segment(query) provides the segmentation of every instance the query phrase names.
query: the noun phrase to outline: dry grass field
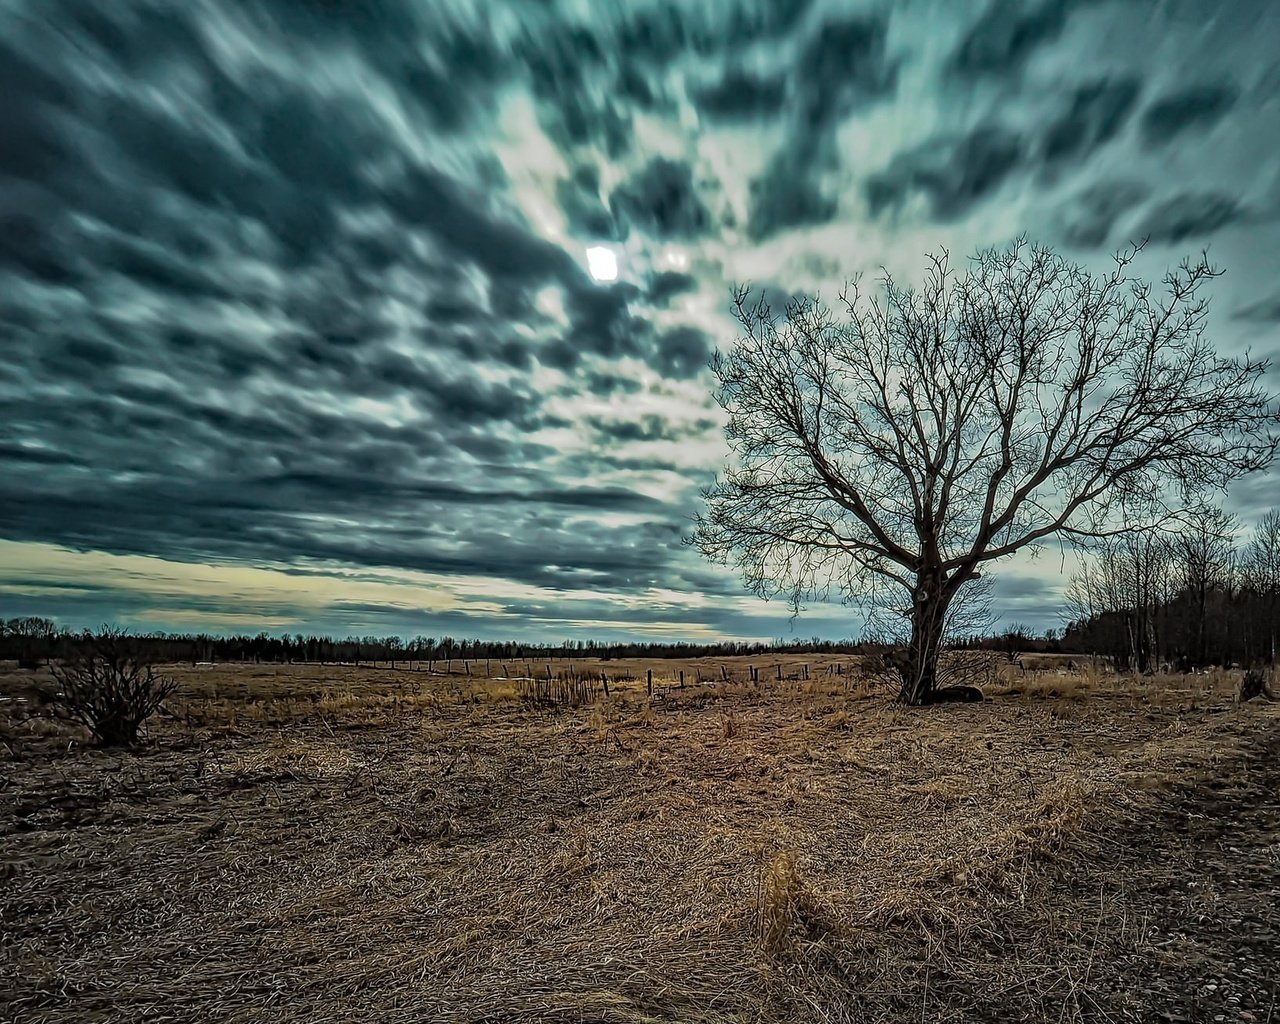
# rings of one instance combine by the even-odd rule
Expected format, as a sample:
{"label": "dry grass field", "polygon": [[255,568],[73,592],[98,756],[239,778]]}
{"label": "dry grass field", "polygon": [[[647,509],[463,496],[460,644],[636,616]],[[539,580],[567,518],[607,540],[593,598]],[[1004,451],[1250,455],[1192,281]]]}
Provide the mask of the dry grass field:
{"label": "dry grass field", "polygon": [[[157,1021],[606,1021],[620,1024],[833,1021],[1280,1021],[1280,704],[1235,703],[1231,673],[1134,681],[1048,659],[1001,667],[984,703],[904,710],[848,670],[850,659],[799,658],[758,660],[758,685],[741,662],[572,663],[591,683],[562,683],[559,704],[539,700],[539,684],[453,663],[451,676],[391,667],[232,665],[171,667],[182,686],[138,755],[88,749],[63,727],[29,719],[22,697],[30,675],[0,667],[0,926],[0,1020],[20,1022]],[[546,675],[546,663],[504,667],[512,675]]]}

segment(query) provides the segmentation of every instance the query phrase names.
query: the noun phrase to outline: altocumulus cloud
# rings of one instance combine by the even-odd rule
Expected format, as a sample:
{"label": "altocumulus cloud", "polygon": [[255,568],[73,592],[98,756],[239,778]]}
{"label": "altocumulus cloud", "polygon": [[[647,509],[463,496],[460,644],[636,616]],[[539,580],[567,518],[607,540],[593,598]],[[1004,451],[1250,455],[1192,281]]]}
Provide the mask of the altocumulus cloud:
{"label": "altocumulus cloud", "polygon": [[[831,293],[846,276],[884,266],[909,278],[928,247],[967,249],[1024,231],[1102,265],[1110,248],[1149,235],[1150,269],[1208,243],[1228,270],[1217,326],[1224,346],[1274,345],[1274,265],[1280,197],[1274,40],[1280,12],[1259,0],[1208,10],[1196,3],[1051,0],[1038,4],[781,0],[617,4],[291,0],[100,3],[90,0],[10,0],[0,6],[0,459],[0,610],[185,628],[194,624],[405,631],[773,636],[788,630],[786,613],[742,599],[732,577],[701,565],[679,542],[699,489],[724,455],[704,367],[712,348],[733,338],[725,300],[734,281]],[[1003,593],[1020,618],[1053,625],[1047,570],[1015,565]],[[620,280],[599,285],[584,270],[590,244],[615,248]],[[803,631],[845,636],[859,627],[842,609],[815,609]]]}

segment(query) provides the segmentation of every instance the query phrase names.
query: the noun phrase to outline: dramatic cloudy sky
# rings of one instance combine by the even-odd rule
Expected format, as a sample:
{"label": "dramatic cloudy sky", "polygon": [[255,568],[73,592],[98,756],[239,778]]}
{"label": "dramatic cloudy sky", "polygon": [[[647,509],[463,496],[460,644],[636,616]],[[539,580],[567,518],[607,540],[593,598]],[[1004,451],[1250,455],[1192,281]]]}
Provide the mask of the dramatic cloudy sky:
{"label": "dramatic cloudy sky", "polygon": [[[466,4],[435,0],[0,0],[0,615],[43,613],[76,625],[110,619],[144,627],[534,636],[779,636],[791,630],[786,609],[744,597],[732,576],[701,563],[679,540],[724,450],[704,363],[732,335],[726,300],[732,281],[829,294],[845,276],[883,266],[910,279],[937,245],[963,252],[1025,232],[1093,264],[1131,238],[1150,236],[1142,270],[1151,274],[1206,244],[1228,273],[1215,287],[1213,331],[1224,350],[1280,354],[1280,5],[1262,0],[827,1],[813,0],[552,0]],[[1054,551],[1003,567],[997,597],[1005,617],[1054,626],[1061,557]],[[1247,521],[1280,498],[1280,477],[1241,485],[1228,499]],[[855,617],[838,607],[812,609],[796,626],[801,635],[856,633]],[[587,246],[613,245],[620,279],[596,284],[585,271]]]}

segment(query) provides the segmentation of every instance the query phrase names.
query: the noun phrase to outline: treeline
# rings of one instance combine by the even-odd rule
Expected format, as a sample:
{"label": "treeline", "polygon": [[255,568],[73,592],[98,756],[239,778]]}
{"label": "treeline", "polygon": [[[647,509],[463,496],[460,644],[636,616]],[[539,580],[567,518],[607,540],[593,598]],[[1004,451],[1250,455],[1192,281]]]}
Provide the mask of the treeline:
{"label": "treeline", "polygon": [[1241,541],[1237,518],[1214,507],[1190,509],[1176,533],[1149,532],[1117,537],[1099,545],[1081,571],[1073,578],[1067,597],[1071,621],[1064,633],[1062,649],[1109,654],[1119,669],[1148,672],[1165,666],[1178,670],[1215,665],[1275,663],[1280,621],[1280,509],[1265,515],[1249,537]]}
{"label": "treeline", "polygon": [[[419,636],[408,639],[397,636],[349,636],[344,638],[299,634],[212,635],[152,632],[133,634],[133,642],[145,650],[151,660],[167,662],[247,662],[393,665],[456,660],[535,660],[585,658],[620,659],[680,659],[787,653],[853,653],[859,648],[853,641],[827,641],[816,638],[805,641],[776,640],[771,643],[722,642],[707,644],[661,642],[647,643],[613,643],[590,640],[568,640],[557,643],[533,643]],[[25,667],[34,667],[46,661],[68,659],[88,648],[94,634],[67,630],[48,618],[24,617],[0,621],[0,660],[16,660]]]}

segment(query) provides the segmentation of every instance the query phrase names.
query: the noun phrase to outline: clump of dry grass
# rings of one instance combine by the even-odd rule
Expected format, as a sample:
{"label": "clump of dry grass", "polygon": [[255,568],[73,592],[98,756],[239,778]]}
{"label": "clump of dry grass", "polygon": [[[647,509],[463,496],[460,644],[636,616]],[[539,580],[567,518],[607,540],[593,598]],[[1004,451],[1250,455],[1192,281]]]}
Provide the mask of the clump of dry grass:
{"label": "clump of dry grass", "polygon": [[757,892],[758,935],[762,949],[771,955],[780,952],[787,946],[792,935],[801,926],[804,889],[797,867],[797,854],[793,851],[781,851],[762,861]]}
{"label": "clump of dry grass", "polygon": [[843,929],[839,922],[839,916],[831,902],[808,881],[800,870],[798,854],[794,850],[786,849],[762,856],[758,874],[756,904],[756,930],[760,949],[770,957],[796,951],[802,946],[839,937]]}
{"label": "clump of dry grass", "polygon": [[955,806],[973,798],[976,790],[970,781],[959,777],[949,776],[930,779],[921,783],[904,787],[904,794],[918,798],[927,807],[947,808]]}
{"label": "clump of dry grass", "polygon": [[723,714],[721,718],[721,735],[724,740],[730,740],[739,734],[741,730],[741,724],[739,718],[731,711]]}

